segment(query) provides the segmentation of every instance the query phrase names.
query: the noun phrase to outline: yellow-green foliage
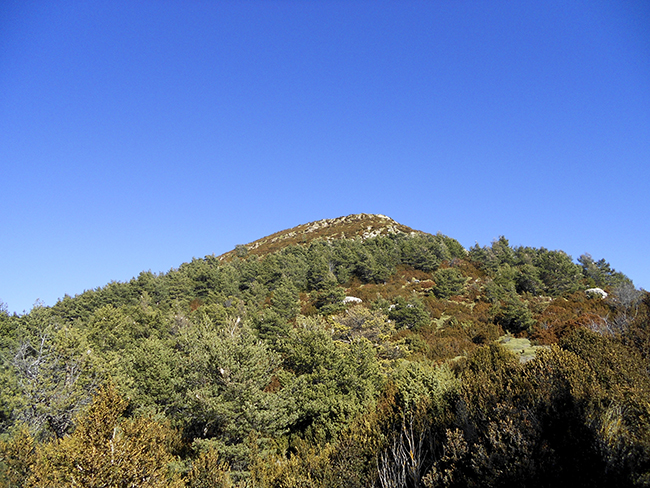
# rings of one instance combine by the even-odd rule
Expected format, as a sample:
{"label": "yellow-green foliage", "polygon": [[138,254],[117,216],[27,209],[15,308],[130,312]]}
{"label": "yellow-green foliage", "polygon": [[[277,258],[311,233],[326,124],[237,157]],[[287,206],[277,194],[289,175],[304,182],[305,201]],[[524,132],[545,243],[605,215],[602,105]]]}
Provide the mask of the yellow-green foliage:
{"label": "yellow-green foliage", "polygon": [[262,488],[323,488],[331,486],[331,478],[332,472],[329,459],[332,449],[330,445],[320,446],[312,446],[303,441],[298,441],[295,447],[295,453],[286,456],[272,455],[265,459],[261,459],[252,467],[252,478],[257,485]]}
{"label": "yellow-green foliage", "polygon": [[32,466],[36,458],[36,444],[26,425],[21,425],[6,439],[0,440],[0,488],[10,488],[23,486],[31,474]]}
{"label": "yellow-green foliage", "polygon": [[165,423],[151,417],[143,417],[130,419],[122,417],[128,402],[121,397],[114,386],[110,384],[101,389],[92,404],[77,422],[75,433],[39,446],[29,485],[41,488],[88,487],[118,487],[130,488],[183,487],[180,473],[172,471],[171,465],[175,458],[170,450],[177,436]]}
{"label": "yellow-green foliage", "polygon": [[192,460],[191,468],[186,477],[186,484],[187,488],[230,488],[233,486],[230,475],[228,465],[220,458],[217,449],[207,449],[200,452],[198,456]]}

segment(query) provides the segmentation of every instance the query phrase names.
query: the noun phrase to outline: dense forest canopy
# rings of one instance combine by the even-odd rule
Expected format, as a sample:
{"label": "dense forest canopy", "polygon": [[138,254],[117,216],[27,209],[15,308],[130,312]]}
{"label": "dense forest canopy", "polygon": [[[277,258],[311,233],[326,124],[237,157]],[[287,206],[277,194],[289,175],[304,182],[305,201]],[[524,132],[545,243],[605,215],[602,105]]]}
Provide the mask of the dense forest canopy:
{"label": "dense forest canopy", "polygon": [[143,272],[127,283],[116,282],[63,299],[52,307],[36,306],[26,315],[11,315],[0,309],[0,486],[357,487],[537,486],[642,486],[650,484],[650,295],[604,261],[584,254],[575,261],[563,251],[511,246],[506,238],[467,250],[451,237],[416,232],[383,216],[360,215],[303,225],[221,255],[195,259],[165,273]]}

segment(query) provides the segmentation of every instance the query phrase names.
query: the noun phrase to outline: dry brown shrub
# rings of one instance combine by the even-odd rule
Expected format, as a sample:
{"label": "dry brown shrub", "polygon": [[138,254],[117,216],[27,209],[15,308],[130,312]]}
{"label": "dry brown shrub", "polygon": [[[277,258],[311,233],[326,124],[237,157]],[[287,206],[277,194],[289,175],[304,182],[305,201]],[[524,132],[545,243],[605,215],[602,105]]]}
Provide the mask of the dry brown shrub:
{"label": "dry brown shrub", "polygon": [[609,309],[604,301],[598,298],[590,298],[582,290],[567,297],[556,298],[536,317],[537,323],[531,334],[531,338],[541,344],[552,344],[569,335],[578,327],[600,322],[609,313]]}

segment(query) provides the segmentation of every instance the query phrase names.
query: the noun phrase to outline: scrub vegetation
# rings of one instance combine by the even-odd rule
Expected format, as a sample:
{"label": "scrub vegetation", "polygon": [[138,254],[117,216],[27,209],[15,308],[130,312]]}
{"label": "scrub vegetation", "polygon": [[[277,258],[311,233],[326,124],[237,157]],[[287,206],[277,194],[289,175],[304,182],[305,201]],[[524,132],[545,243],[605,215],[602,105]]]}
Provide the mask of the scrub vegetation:
{"label": "scrub vegetation", "polygon": [[222,255],[195,259],[165,273],[144,272],[128,282],[116,282],[16,316],[0,310],[0,487],[427,487],[650,486],[650,295],[604,261],[585,254],[575,261],[563,251],[511,246],[506,238],[467,250],[452,238],[415,231],[384,216],[363,214],[312,223],[278,233]]}

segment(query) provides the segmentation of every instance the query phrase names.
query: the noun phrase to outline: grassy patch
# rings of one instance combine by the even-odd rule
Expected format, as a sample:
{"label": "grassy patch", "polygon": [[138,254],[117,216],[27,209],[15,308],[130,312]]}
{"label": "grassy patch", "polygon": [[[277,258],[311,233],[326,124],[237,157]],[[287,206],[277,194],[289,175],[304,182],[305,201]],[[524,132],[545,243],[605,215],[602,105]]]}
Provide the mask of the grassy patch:
{"label": "grassy patch", "polygon": [[521,362],[525,362],[531,360],[536,356],[536,350],[543,346],[532,346],[528,338],[516,338],[513,336],[508,334],[500,337],[496,342],[500,344],[518,356]]}

